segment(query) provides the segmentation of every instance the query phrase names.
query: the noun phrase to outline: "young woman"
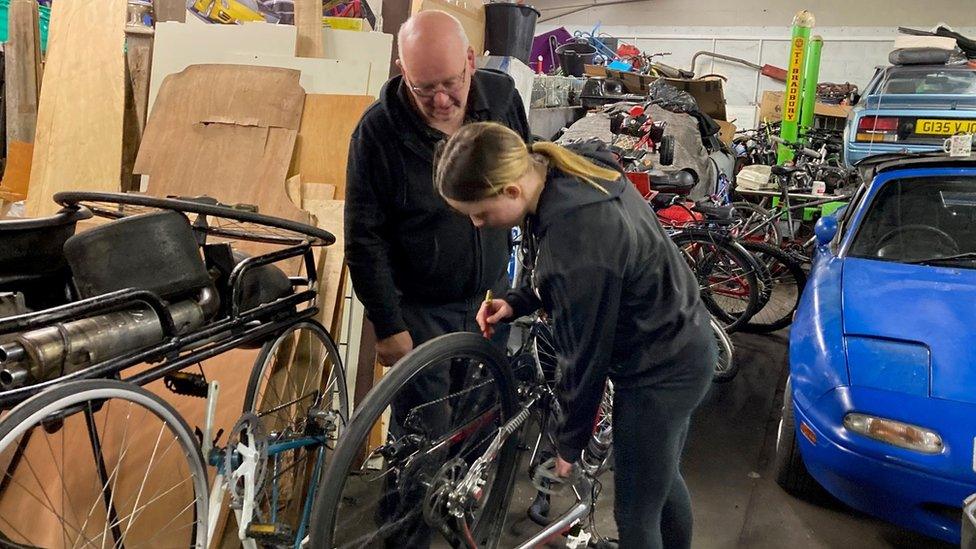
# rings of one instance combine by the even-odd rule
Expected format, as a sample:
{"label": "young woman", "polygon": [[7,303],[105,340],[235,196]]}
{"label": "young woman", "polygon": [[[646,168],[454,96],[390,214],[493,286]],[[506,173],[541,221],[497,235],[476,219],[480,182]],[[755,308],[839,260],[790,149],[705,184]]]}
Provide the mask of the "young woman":
{"label": "young woman", "polygon": [[557,474],[567,477],[588,441],[607,378],[614,382],[615,513],[621,548],[690,547],[692,528],[691,501],[678,467],[691,415],[709,386],[716,352],[709,327],[709,314],[700,302],[697,282],[649,207],[619,171],[602,166],[615,166],[610,153],[588,152],[586,157],[546,141],[527,146],[515,132],[495,123],[473,123],[453,135],[441,151],[435,171],[435,186],[448,203],[477,225],[510,228],[522,224],[524,235],[534,243],[534,265],[530,286],[484,304],[476,317],[481,329],[489,333],[494,325],[544,308],[553,319],[560,370],[559,396],[565,415],[557,434]]}

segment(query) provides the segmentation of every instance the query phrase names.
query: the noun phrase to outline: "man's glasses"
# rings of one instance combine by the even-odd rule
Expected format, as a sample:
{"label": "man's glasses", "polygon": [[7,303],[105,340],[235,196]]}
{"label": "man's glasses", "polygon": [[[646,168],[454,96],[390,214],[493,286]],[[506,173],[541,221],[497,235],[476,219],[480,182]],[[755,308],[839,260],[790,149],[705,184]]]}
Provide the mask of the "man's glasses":
{"label": "man's glasses", "polygon": [[420,97],[427,98],[432,98],[438,93],[442,92],[448,94],[458,91],[462,87],[466,75],[467,65],[465,65],[460,74],[442,82],[437,84],[425,86],[409,86],[413,93]]}

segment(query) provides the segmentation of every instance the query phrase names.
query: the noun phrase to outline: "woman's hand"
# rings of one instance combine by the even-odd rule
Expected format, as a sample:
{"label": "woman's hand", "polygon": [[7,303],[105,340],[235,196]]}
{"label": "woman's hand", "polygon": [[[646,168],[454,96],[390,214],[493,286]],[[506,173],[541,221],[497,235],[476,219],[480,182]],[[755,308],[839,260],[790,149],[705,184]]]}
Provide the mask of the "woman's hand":
{"label": "woman's hand", "polygon": [[511,317],[514,313],[513,309],[504,299],[494,299],[490,301],[483,302],[477,314],[476,319],[480,329],[486,338],[490,338],[493,334],[495,325]]}

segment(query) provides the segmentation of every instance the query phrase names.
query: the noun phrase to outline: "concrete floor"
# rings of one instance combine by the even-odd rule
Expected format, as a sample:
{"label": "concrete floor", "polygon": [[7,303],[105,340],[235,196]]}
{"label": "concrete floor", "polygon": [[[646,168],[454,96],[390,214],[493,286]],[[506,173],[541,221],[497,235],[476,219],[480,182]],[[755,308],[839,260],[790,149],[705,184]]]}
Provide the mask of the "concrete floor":
{"label": "concrete floor", "polygon": [[[695,519],[693,547],[698,548],[837,548],[857,546],[861,549],[922,547],[939,548],[951,546],[861,514],[832,499],[816,503],[801,502],[782,491],[772,478],[772,463],[786,371],[787,333],[781,332],[768,336],[741,334],[735,335],[736,355],[741,367],[738,377],[728,384],[715,385],[694,417],[682,469],[692,494]],[[533,498],[532,486],[525,481],[519,486],[508,522],[513,546],[518,536],[539,530],[525,518],[525,510]],[[597,526],[603,536],[614,536],[615,530],[612,515],[612,477],[607,473],[602,498],[598,505]],[[569,507],[567,502],[559,510]]]}

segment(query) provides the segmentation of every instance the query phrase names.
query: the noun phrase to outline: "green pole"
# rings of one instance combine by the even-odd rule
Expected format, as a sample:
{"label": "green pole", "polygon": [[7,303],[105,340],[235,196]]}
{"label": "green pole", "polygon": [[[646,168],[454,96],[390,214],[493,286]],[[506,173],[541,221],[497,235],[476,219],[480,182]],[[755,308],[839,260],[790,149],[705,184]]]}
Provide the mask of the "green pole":
{"label": "green pole", "polygon": [[[793,20],[790,57],[788,65],[786,89],[784,94],[783,113],[780,136],[785,141],[791,143],[796,142],[798,135],[798,124],[801,105],[801,96],[804,61],[807,44],[810,38],[811,30],[815,23],[815,19],[812,13],[806,10],[800,10],[795,16]],[[781,144],[778,148],[778,163],[782,164],[792,159],[793,155],[791,150]]]}
{"label": "green pole", "polygon": [[802,101],[800,113],[800,131],[804,134],[813,127],[817,88],[819,81],[819,72],[823,40],[821,36],[813,36],[807,47],[803,83]]}

